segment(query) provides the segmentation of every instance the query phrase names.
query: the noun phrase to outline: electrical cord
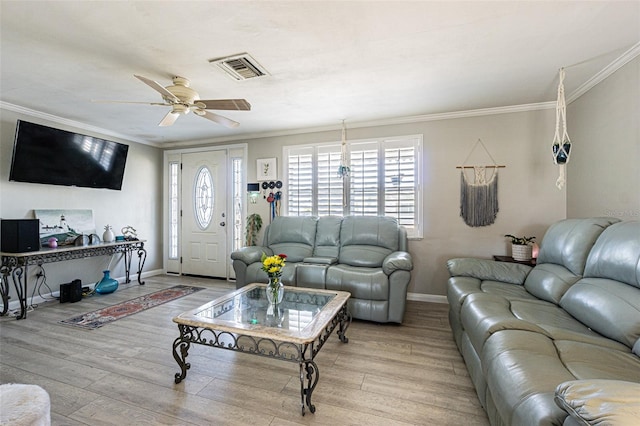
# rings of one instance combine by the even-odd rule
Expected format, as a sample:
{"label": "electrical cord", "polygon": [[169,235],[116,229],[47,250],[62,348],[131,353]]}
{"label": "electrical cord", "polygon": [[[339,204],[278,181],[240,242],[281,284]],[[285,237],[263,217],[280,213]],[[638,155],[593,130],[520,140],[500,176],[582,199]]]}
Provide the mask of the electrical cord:
{"label": "electrical cord", "polygon": [[[36,281],[33,288],[31,299],[31,303],[30,308],[34,309],[38,307],[38,304],[33,303],[36,291],[37,291],[39,297],[45,301],[59,300],[59,297],[50,296],[53,292],[47,283],[46,272],[42,264],[37,265],[40,269],[36,274]],[[43,295],[41,291],[43,285],[49,291],[48,295]]]}

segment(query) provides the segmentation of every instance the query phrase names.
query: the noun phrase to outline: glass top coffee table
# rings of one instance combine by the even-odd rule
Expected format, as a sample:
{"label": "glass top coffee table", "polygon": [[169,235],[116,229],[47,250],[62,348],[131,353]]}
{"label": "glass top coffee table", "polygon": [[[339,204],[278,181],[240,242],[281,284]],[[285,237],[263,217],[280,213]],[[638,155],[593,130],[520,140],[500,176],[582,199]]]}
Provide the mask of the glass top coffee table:
{"label": "glass top coffee table", "polygon": [[178,325],[180,336],[173,342],[173,356],[182,371],[174,376],[177,384],[185,378],[190,365],[186,360],[190,346],[193,343],[298,363],[300,371],[302,414],[305,415],[305,405],[313,414],[315,407],[311,402],[311,396],[318,380],[318,368],[314,358],[335,329],[340,340],[347,344],[346,331],[352,319],[347,304],[350,294],[346,292],[285,286],[283,301],[276,305],[269,304],[265,292],[266,284],[251,284],[172,319]]}

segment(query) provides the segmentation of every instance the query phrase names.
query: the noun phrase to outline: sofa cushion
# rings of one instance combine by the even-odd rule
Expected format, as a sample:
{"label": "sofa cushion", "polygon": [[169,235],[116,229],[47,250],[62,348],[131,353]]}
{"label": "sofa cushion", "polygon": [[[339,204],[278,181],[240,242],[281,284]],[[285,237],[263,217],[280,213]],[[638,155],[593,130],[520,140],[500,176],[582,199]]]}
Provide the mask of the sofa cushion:
{"label": "sofa cushion", "polygon": [[386,300],[382,301],[359,299],[352,297],[350,297],[348,301],[348,307],[349,311],[353,316],[355,318],[371,321],[380,322],[388,322],[388,314],[390,302]]}
{"label": "sofa cushion", "polygon": [[380,268],[371,268],[355,267],[347,265],[335,265],[329,267],[326,274],[326,289],[345,291],[351,293],[351,297],[358,299],[375,300],[381,301],[389,299],[389,282],[388,278]]}
{"label": "sofa cushion", "polygon": [[364,216],[347,216],[342,221],[340,235],[340,244],[339,263],[359,267],[381,267],[384,259],[392,252],[398,250],[399,240],[399,228],[396,220],[390,217]]}
{"label": "sofa cushion", "polygon": [[272,223],[268,227],[265,237],[265,246],[271,248],[275,254],[283,253],[287,255],[287,262],[300,262],[306,257],[312,256],[316,235],[317,218],[309,216],[305,217],[282,217],[280,216],[273,219]]}
{"label": "sofa cushion", "polygon": [[582,276],[589,252],[601,233],[610,225],[619,221],[619,219],[613,218],[591,218],[589,219],[568,219],[557,222],[550,226],[545,234],[540,246],[540,252],[536,263],[552,263],[564,266],[575,275]]}
{"label": "sofa cushion", "polygon": [[604,231],[594,246],[589,255],[584,274],[585,277],[607,278],[628,284],[640,289],[640,221],[630,221],[612,225]]}
{"label": "sofa cushion", "polygon": [[580,380],[561,383],[555,390],[555,400],[557,404],[568,412],[578,425],[637,425],[640,417],[640,384],[616,380],[592,379],[594,380]]}
{"label": "sofa cushion", "polygon": [[322,257],[337,258],[339,253],[340,231],[342,221],[342,217],[336,216],[323,216],[318,219],[313,257]]}
{"label": "sofa cushion", "polygon": [[481,357],[490,394],[500,415],[506,425],[561,425],[567,414],[554,403],[554,390],[559,383],[575,379],[558,357],[556,348],[552,339],[536,332],[516,330],[504,330],[494,334],[486,341]]}
{"label": "sofa cushion", "polygon": [[481,283],[482,292],[502,297],[509,300],[521,299],[538,300],[533,295],[529,294],[523,286],[519,285],[507,284],[507,283],[488,280]]}
{"label": "sofa cushion", "polygon": [[539,333],[555,340],[570,340],[587,343],[616,350],[628,352],[628,347],[603,336],[593,331],[556,305],[545,301],[537,300],[510,300],[494,295],[483,293],[469,295],[464,303],[461,313],[461,322],[476,350],[480,353],[486,340],[493,334],[502,330],[525,330]]}
{"label": "sofa cushion", "polygon": [[[268,275],[262,269],[262,264],[258,261],[247,266],[245,276],[247,283],[267,283],[269,280]],[[284,285],[296,285],[295,275],[296,273],[296,263],[287,263],[281,272],[281,280]]]}
{"label": "sofa cushion", "polygon": [[544,263],[536,266],[527,277],[524,285],[527,291],[538,298],[555,304],[559,304],[561,298],[570,287],[581,278],[570,271],[563,266],[551,263]]}
{"label": "sofa cushion", "polygon": [[601,334],[622,343],[631,348],[640,337],[640,291],[636,288],[613,280],[598,278],[583,278],[569,289],[560,301],[560,306],[570,314],[589,327]]}
{"label": "sofa cushion", "polygon": [[603,378],[615,380],[627,380],[640,383],[640,358],[633,354],[625,346],[625,350],[617,350],[598,345],[594,345],[589,343],[566,340],[555,340],[554,343],[557,349],[558,355],[562,362],[570,373],[577,379],[584,379]]}
{"label": "sofa cushion", "polygon": [[534,332],[544,334],[544,330],[534,323],[517,318],[511,311],[511,302],[505,298],[494,295],[483,293],[476,293],[468,296],[465,300],[462,308],[460,317],[461,323],[476,351],[480,353],[486,340],[494,333],[504,329],[515,330],[525,330]]}
{"label": "sofa cushion", "polygon": [[570,315],[563,309],[553,304],[540,301],[536,302],[520,301],[512,301],[510,308],[514,316],[524,321],[535,324],[539,327],[544,330],[544,334],[555,340],[569,340],[593,345],[625,352],[629,352],[627,346],[603,336],[594,331]]}

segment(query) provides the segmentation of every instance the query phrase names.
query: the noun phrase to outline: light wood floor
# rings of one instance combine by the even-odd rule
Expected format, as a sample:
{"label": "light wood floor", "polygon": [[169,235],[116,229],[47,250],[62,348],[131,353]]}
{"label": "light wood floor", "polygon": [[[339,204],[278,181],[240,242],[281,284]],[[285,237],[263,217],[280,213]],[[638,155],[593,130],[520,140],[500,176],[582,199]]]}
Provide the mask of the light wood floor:
{"label": "light wood floor", "polygon": [[[52,425],[286,425],[303,424],[360,425],[488,425],[487,418],[478,401],[464,364],[455,346],[448,323],[446,305],[409,301],[404,325],[383,325],[354,320],[347,333],[350,343],[342,344],[334,334],[316,358],[321,376],[312,397],[317,413],[300,416],[298,365],[294,364],[192,344],[188,358],[191,368],[182,384],[174,384],[174,374],[180,371],[172,355],[172,344],[179,333],[172,317],[236,288],[233,284],[217,280],[159,275],[147,278],[146,285],[129,284],[109,295],[93,296],[73,304],[45,303],[29,313],[26,320],[0,318],[0,382],[38,384],[50,393]],[[119,320],[95,330],[87,330],[60,324],[61,320],[164,288],[175,284],[186,284],[207,287],[203,291]]]}

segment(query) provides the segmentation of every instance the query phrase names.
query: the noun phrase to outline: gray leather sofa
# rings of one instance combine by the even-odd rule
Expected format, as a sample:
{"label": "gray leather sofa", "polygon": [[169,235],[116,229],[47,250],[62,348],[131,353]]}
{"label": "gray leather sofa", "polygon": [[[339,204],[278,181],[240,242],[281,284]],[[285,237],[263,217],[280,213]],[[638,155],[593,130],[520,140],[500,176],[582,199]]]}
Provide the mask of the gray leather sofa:
{"label": "gray leather sofa", "polygon": [[406,230],[392,217],[364,216],[285,217],[281,216],[276,218],[265,229],[263,245],[244,247],[231,254],[236,277],[237,288],[253,282],[268,282],[268,277],[261,267],[261,258],[263,251],[266,255],[287,254],[287,262],[282,274],[282,281],[286,285],[346,291],[350,293],[349,308],[354,318],[379,322],[390,322],[403,323],[407,290],[413,265],[408,249]]}
{"label": "gray leather sofa", "polygon": [[450,306],[450,322],[456,343],[464,359],[482,405],[486,411],[492,425],[640,425],[640,221],[623,222],[610,218],[564,220],[550,226],[542,241],[536,267],[477,259],[453,259],[448,262],[450,276],[447,295]]}

